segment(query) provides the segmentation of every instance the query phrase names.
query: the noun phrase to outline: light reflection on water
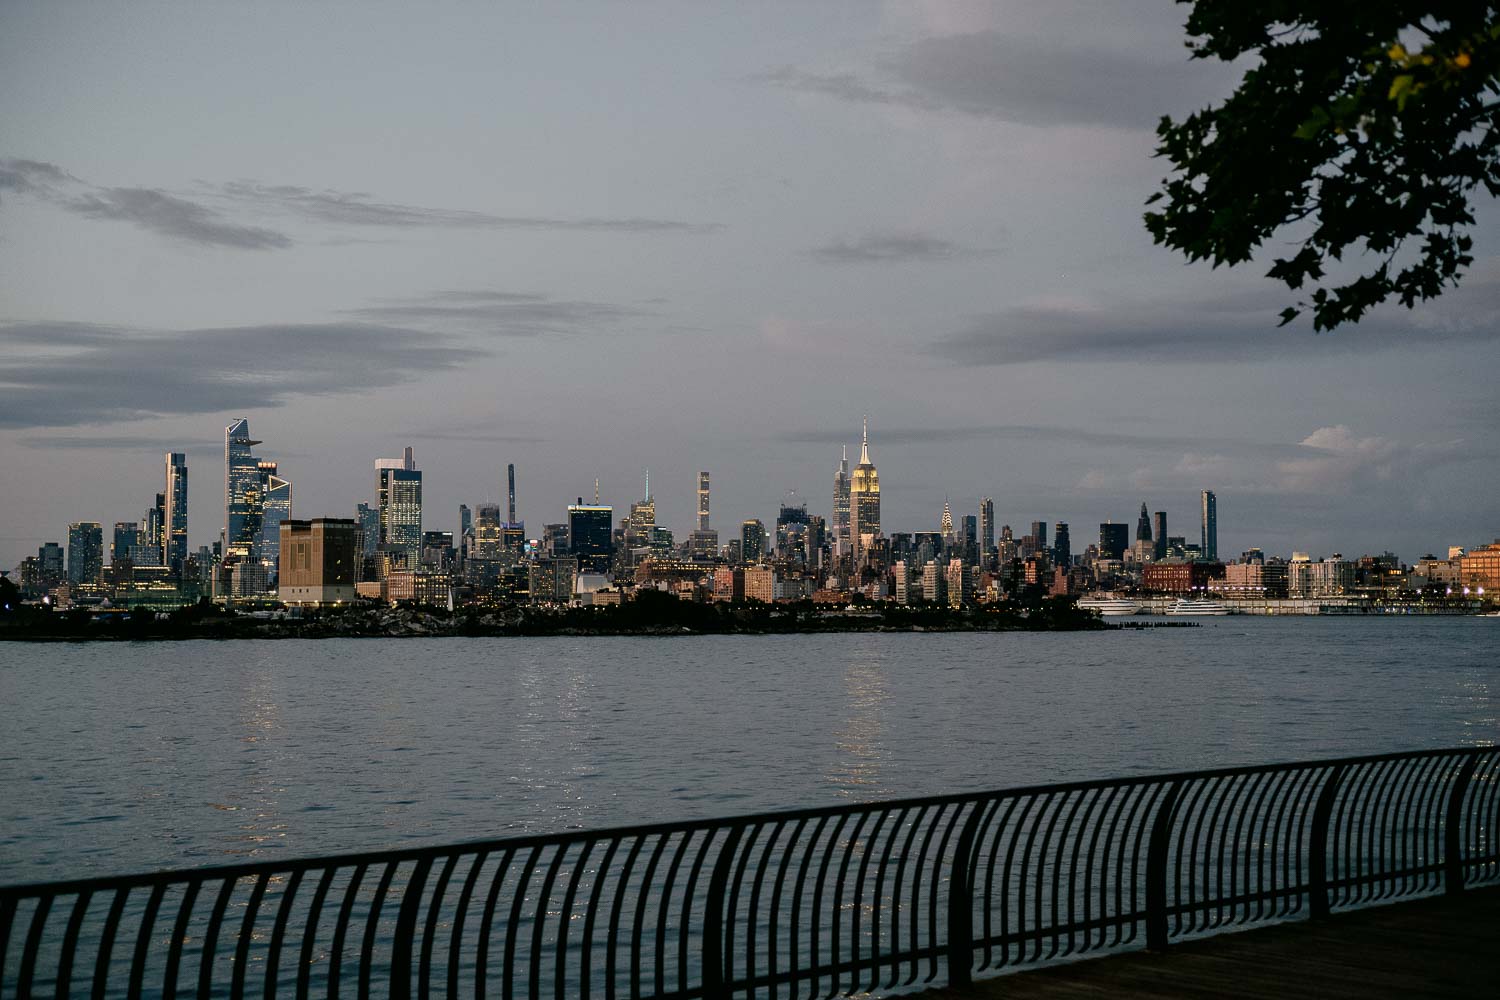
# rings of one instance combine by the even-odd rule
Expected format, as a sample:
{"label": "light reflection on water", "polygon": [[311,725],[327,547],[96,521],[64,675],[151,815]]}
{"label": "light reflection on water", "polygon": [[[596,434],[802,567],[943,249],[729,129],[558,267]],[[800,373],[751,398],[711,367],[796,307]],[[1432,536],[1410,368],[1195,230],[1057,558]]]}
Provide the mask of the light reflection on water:
{"label": "light reflection on water", "polygon": [[1186,768],[1496,741],[1500,734],[1498,622],[1481,619],[1231,619],[1192,629],[1060,635],[847,635],[654,639],[380,640],[0,646],[0,793],[0,882],[429,843],[820,804]]}

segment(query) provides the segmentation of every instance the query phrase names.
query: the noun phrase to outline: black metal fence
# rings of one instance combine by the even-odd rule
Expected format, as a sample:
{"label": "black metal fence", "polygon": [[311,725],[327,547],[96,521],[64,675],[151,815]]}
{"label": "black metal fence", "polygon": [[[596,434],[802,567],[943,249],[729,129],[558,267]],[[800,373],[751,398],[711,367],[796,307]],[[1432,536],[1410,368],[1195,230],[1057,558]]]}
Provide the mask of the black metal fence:
{"label": "black metal fence", "polygon": [[0,996],[325,996],[351,995],[518,997],[828,997],[948,981],[1082,953],[1144,945],[1159,948],[1176,938],[1500,880],[1500,748],[1443,750],[1085,782],[316,859],[262,863],[0,889]]}

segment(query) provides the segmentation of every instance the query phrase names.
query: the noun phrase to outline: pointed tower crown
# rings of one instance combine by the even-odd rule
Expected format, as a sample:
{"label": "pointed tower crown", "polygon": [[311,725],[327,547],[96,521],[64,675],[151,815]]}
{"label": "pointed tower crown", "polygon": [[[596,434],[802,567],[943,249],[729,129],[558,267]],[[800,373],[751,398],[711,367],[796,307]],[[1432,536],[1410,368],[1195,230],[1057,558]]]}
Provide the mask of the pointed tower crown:
{"label": "pointed tower crown", "polygon": [[862,438],[860,462],[861,465],[867,465],[871,464],[868,452],[868,420],[867,416],[863,419],[862,428]]}

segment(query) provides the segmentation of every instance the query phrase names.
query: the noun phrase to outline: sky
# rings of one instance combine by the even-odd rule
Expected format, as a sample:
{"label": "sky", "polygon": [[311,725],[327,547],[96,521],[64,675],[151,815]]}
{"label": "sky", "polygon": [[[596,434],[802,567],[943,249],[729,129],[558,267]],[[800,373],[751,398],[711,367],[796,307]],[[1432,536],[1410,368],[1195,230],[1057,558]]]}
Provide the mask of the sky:
{"label": "sky", "polygon": [[1408,560],[1499,536],[1500,211],[1482,202],[1472,269],[1460,289],[1414,310],[1390,307],[1333,334],[1276,325],[1291,296],[1255,263],[1230,270],[1190,264],[1150,242],[1140,215],[1168,167],[1153,156],[1155,121],[1207,106],[1230,92],[1243,67],[1188,60],[1184,8],[1166,0],[990,3],[293,4],[3,3],[0,18],[0,566],[12,566],[79,520],[138,520],[162,487],[164,451],[188,454],[190,548],[216,541],[223,522],[223,427],[242,416],[293,485],[293,516],[345,516],[374,497],[374,461],[412,446],[425,479],[424,528],[456,531],[459,505],[503,499],[506,463],[517,465],[518,509],[533,536],[595,487],[620,510],[641,495],[648,468],[660,522],[682,534],[694,527],[696,471],[713,474],[713,525],[727,538],[750,516],[770,522],[788,490],[826,516],[842,445],[855,454],[866,414],[887,531],[936,530],[945,498],[961,516],[993,496],[999,522],[1068,521],[1078,550],[1105,520],[1133,522],[1141,503],[1168,512],[1170,533],[1196,539],[1199,490],[1217,492],[1221,552],[1397,553]]}

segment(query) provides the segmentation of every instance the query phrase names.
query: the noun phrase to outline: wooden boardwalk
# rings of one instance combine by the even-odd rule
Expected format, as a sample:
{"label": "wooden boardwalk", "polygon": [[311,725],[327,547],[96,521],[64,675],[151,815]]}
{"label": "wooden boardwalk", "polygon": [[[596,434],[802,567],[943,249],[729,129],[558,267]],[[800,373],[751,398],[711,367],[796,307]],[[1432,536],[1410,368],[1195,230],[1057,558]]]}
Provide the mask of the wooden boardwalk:
{"label": "wooden boardwalk", "polygon": [[1244,997],[1248,998],[1439,997],[1500,998],[1500,890],[1494,888],[1335,915],[1319,923],[1299,922],[1199,939],[1174,945],[1162,954],[1135,952],[1069,963],[977,981],[971,988],[933,990],[918,995],[927,1000],[1055,1000],[1084,997]]}

